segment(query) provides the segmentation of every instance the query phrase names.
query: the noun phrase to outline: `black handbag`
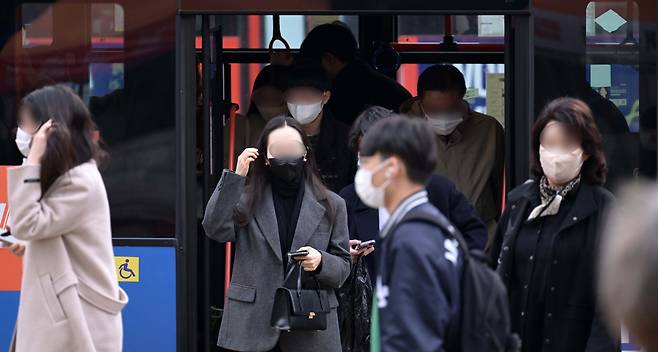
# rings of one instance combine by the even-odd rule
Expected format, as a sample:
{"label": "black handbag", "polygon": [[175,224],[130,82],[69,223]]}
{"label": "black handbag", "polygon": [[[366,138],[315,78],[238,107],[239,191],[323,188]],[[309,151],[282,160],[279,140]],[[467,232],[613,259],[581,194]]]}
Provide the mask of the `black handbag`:
{"label": "black handbag", "polygon": [[[289,331],[298,330],[326,330],[327,326],[327,316],[330,311],[328,299],[328,292],[321,289],[317,279],[313,274],[313,278],[317,286],[317,289],[302,289],[302,270],[301,265],[292,265],[288,272],[284,281],[284,286],[277,289],[274,299],[271,320],[271,326],[279,330]],[[298,273],[295,288],[291,288],[285,287],[285,285],[297,267]]]}

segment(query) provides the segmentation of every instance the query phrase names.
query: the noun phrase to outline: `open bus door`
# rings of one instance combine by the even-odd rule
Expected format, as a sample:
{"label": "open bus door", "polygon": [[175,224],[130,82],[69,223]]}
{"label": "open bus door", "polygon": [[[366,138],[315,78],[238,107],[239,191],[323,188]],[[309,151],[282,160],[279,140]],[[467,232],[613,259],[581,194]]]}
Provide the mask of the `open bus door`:
{"label": "open bus door", "polygon": [[[202,151],[203,173],[199,181],[202,187],[202,207],[206,204],[219,179],[223,168],[232,169],[237,156],[241,151],[235,149],[235,136],[236,108],[244,114],[254,78],[262,66],[269,63],[272,47],[268,45],[269,36],[256,33],[261,37],[255,39],[251,32],[256,22],[265,27],[273,24],[272,39],[277,39],[282,35],[276,31],[278,16],[261,16],[257,15],[235,16],[211,15],[204,14],[196,18],[201,29],[196,38],[197,102],[197,149]],[[500,68],[505,64],[505,44],[503,40],[496,44],[456,44],[451,32],[446,32],[440,43],[435,44],[402,42],[397,34],[397,16],[387,15],[351,16],[346,18],[358,33],[358,39],[361,44],[362,58],[380,72],[402,81],[409,90],[415,90],[415,81],[410,78],[410,73],[416,75],[431,63],[444,62],[459,64],[462,69],[471,72],[466,76],[486,75],[487,64],[501,76],[504,71]],[[203,229],[197,224],[199,233],[197,246],[198,254],[198,298],[199,316],[198,342],[204,351],[215,350],[223,304],[231,273],[232,253],[231,244],[220,244],[204,236]],[[247,33],[241,33],[248,39],[238,38],[237,43],[249,47],[243,48],[236,44],[235,36],[228,27],[236,24],[236,17],[245,24]],[[432,17],[445,19],[446,24],[442,28],[451,28],[451,15],[438,15]],[[283,43],[286,49],[294,55],[299,51]],[[485,82],[479,76],[474,80]],[[498,100],[504,100],[501,91]],[[388,28],[379,31],[373,28]],[[331,16],[322,20],[330,21]],[[240,102],[240,107],[232,102]],[[404,69],[407,75],[404,81]]]}

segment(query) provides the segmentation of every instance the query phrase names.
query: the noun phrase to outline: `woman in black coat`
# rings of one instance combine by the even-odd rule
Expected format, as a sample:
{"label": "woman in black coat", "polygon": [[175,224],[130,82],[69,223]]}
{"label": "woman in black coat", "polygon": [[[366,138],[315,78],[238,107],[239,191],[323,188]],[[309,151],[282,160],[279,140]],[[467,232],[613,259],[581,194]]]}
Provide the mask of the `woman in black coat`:
{"label": "woman in black coat", "polygon": [[570,98],[560,98],[547,105],[536,122],[532,134],[532,170],[535,177],[510,192],[506,209],[498,226],[491,252],[492,260],[508,289],[513,329],[521,337],[524,352],[546,352],[619,351],[619,337],[610,335],[600,315],[595,292],[595,271],[602,217],[615,198],[601,186],[605,183],[607,169],[601,145],[601,137],[597,129],[590,108],[581,101]]}

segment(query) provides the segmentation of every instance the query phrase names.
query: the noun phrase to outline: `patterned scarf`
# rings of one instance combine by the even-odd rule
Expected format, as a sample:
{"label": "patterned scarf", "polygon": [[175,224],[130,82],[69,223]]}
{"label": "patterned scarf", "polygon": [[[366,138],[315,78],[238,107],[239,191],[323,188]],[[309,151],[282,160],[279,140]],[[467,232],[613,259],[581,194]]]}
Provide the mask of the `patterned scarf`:
{"label": "patterned scarf", "polygon": [[546,177],[542,176],[539,187],[540,188],[541,204],[533,209],[527,220],[529,221],[539,217],[554,215],[558,213],[561,203],[566,195],[572,190],[578,186],[581,180],[581,176],[580,175],[564,186],[560,187],[554,187],[550,186]]}

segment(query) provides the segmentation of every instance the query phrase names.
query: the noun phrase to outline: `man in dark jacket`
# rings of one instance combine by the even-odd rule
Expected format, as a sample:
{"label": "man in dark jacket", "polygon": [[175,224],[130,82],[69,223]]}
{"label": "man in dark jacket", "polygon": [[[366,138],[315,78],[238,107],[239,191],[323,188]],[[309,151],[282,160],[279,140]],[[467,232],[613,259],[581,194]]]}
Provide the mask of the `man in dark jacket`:
{"label": "man in dark jacket", "polygon": [[356,192],[366,205],[375,208],[386,208],[391,215],[380,235],[380,259],[372,328],[371,351],[444,351],[450,344],[450,329],[457,321],[460,302],[460,276],[463,255],[456,240],[447,236],[440,228],[428,223],[417,221],[401,221],[409,214],[420,214],[438,217],[441,213],[429,203],[425,187],[438,159],[433,135],[423,120],[411,120],[396,116],[378,121],[364,137],[360,147],[360,166],[355,179]]}
{"label": "man in dark jacket", "polygon": [[330,109],[340,121],[350,126],[360,113],[369,105],[377,105],[385,107],[391,110],[397,110],[403,102],[412,97],[410,93],[396,81],[376,71],[366,64],[357,60],[357,42],[349,28],[341,24],[333,23],[316,26],[307,36],[300,47],[300,57],[308,58],[320,62],[332,81],[332,98],[328,105]]}
{"label": "man in dark jacket", "polygon": [[[428,193],[429,202],[445,215],[461,232],[470,248],[484,249],[488,236],[486,227],[480,218],[475,209],[462,193],[458,191],[453,183],[443,176],[432,175],[429,180],[426,189]],[[362,242],[377,239],[379,232],[385,224],[388,215],[385,209],[377,209],[371,208],[364,204],[355,193],[354,183],[342,189],[339,195],[346,201],[348,214],[348,222],[352,247]],[[350,132],[350,147],[358,151],[360,139],[376,121],[392,116],[391,111],[381,107],[374,106],[365,110],[356,120]],[[357,251],[353,248],[350,249],[354,259],[359,255],[366,255],[366,261],[371,278],[377,278],[376,253],[369,255],[377,245]]]}
{"label": "man in dark jacket", "polygon": [[302,126],[310,141],[320,175],[328,188],[336,193],[352,181],[356,168],[355,154],[347,147],[348,127],[335,119],[331,111],[326,108],[327,103],[333,99],[330,89],[330,81],[319,63],[308,61],[295,62],[290,68],[288,80],[286,85],[285,96],[290,113]]}

